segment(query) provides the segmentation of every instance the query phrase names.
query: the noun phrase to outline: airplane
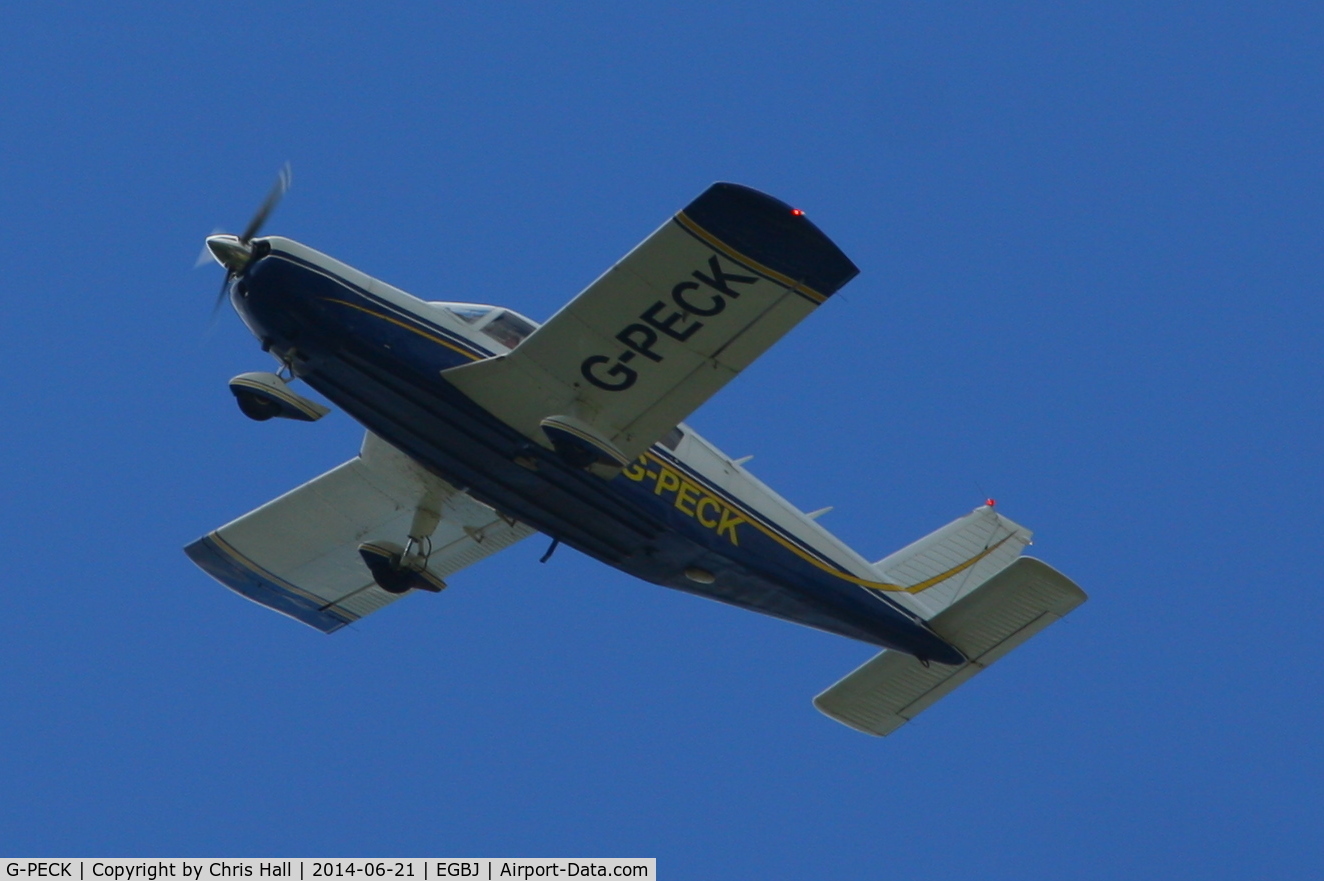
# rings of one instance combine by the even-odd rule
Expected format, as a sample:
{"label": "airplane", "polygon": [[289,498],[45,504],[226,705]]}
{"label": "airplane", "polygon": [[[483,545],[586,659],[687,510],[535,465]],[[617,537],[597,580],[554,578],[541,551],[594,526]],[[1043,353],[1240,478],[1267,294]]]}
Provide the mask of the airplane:
{"label": "airplane", "polygon": [[888,734],[1088,598],[1069,578],[1023,552],[1032,534],[987,503],[883,559],[871,562],[836,538],[816,520],[825,511],[801,512],[682,421],[858,273],[857,267],[801,210],[747,186],[713,183],[542,325],[509,308],[475,303],[424,301],[291,239],[258,234],[289,184],[288,166],[242,235],[210,235],[205,247],[227,271],[216,306],[227,300],[280,368],[235,376],[229,389],[248,418],[317,421],[330,410],[290,388],[299,379],[367,429],[357,457],[189,544],[184,551],[201,569],[238,594],[329,634],[409,594],[439,593],[455,573],[537,532],[551,539],[543,561],[562,543],[639,579],[868,643],[883,651],[814,698],[816,708],[838,722],[872,735]]}

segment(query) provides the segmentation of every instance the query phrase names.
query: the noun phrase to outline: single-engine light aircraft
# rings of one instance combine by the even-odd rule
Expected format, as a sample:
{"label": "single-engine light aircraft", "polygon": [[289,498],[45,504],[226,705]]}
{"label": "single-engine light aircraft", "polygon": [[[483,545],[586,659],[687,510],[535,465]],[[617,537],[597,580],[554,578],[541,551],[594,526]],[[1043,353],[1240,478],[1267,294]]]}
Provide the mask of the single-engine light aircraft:
{"label": "single-engine light aircraft", "polygon": [[237,376],[229,385],[244,415],[316,421],[329,410],[289,388],[299,379],[365,426],[366,435],[357,457],[193,542],[185,550],[195,563],[231,590],[329,634],[410,593],[441,591],[456,572],[537,532],[565,544],[640,579],[873,644],[884,651],[817,696],[814,703],[826,716],[872,735],[889,733],[1087,598],[1074,583],[1039,560],[1020,556],[1032,533],[996,512],[991,501],[875,563],[848,548],[809,514],[798,510],[681,421],[856,275],[859,270],[802,211],[746,186],[714,183],[542,325],[508,308],[471,303],[423,301],[286,237],[257,235],[288,183],[286,171],[242,235],[211,235],[205,245],[227,272],[218,304],[226,297],[280,369]]}

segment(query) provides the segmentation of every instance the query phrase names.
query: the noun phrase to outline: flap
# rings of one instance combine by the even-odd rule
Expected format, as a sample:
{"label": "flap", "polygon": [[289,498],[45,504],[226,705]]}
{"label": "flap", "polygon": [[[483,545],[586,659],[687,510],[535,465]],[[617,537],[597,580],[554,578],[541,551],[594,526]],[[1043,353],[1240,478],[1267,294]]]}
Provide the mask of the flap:
{"label": "flap", "polygon": [[249,598],[327,633],[338,629],[400,598],[377,586],[357,550],[361,543],[372,541],[404,542],[420,505],[441,514],[431,542],[426,571],[439,581],[534,532],[530,526],[511,521],[430,473],[396,449],[368,433],[359,456],[194,542],[185,549],[192,560],[224,585]]}
{"label": "flap", "polygon": [[714,185],[644,241],[507,355],[445,370],[443,376],[482,407],[536,442],[551,446],[539,425],[548,417],[569,417],[590,425],[629,461],[644,452],[859,271],[804,215],[784,203],[744,186],[718,183]]}

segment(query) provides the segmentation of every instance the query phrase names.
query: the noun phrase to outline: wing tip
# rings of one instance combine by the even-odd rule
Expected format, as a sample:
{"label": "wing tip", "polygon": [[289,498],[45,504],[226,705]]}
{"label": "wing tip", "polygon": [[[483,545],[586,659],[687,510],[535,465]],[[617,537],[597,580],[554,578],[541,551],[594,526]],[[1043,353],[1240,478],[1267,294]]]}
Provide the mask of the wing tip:
{"label": "wing tip", "polygon": [[781,200],[748,186],[727,182],[716,182],[685,207],[684,213],[697,224],[734,249],[783,275],[802,283],[826,297],[836,292],[859,273],[858,267],[802,212]]}
{"label": "wing tip", "polygon": [[273,578],[229,548],[215,531],[185,546],[184,552],[198,567],[224,586],[252,601],[325,633],[332,633],[357,620],[339,608],[329,608],[313,599],[296,592]]}

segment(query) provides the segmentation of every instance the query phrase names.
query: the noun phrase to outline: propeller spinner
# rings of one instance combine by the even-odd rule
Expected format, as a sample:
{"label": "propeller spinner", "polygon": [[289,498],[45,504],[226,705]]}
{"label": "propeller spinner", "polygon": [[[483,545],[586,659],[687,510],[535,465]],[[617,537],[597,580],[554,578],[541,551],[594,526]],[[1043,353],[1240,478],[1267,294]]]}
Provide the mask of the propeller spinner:
{"label": "propeller spinner", "polygon": [[214,234],[206,238],[206,246],[215,260],[223,266],[227,271],[213,309],[213,317],[224,301],[229,282],[234,275],[242,271],[253,257],[251,243],[288,189],[292,181],[291,166],[286,162],[272,188],[240,236],[225,234]]}

